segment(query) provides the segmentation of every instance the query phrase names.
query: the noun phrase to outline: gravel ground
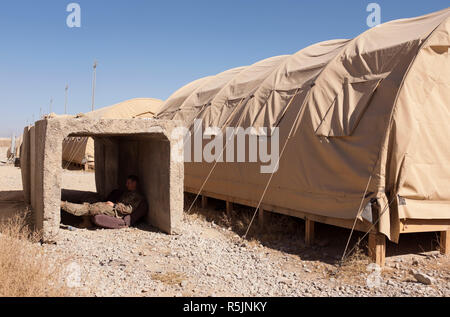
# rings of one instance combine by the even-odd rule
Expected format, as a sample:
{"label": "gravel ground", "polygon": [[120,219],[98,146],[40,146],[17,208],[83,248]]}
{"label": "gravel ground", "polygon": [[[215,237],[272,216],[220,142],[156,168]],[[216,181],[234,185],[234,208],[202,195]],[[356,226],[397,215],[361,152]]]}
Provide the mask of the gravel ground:
{"label": "gravel ground", "polygon": [[[62,187],[66,189],[88,191],[96,191],[95,182],[95,174],[91,171],[92,172],[78,171],[73,171],[65,170],[62,176]],[[22,184],[20,168],[15,167],[11,165],[0,164],[1,171],[0,174],[1,179],[0,182],[0,191],[9,191],[22,190]],[[6,156],[7,148],[3,147],[0,147],[0,161],[6,160]]]}
{"label": "gravel ground", "polygon": [[5,160],[6,158],[8,147],[0,147],[0,161]]}
{"label": "gravel ground", "polygon": [[[434,251],[435,246],[423,247],[430,244],[434,236],[429,234],[412,235],[400,241],[400,245],[389,244],[387,266],[381,273],[370,269],[369,261],[363,254],[357,253],[338,270],[337,262],[343,250],[348,231],[323,225],[317,225],[317,245],[311,248],[305,248],[301,233],[303,229],[302,221],[273,214],[270,222],[291,222],[284,233],[273,232],[269,235],[256,232],[250,240],[242,240],[233,225],[226,226],[205,216],[212,213],[223,214],[225,210],[213,206],[205,215],[199,211],[186,216],[183,226],[176,235],[168,236],[144,224],[137,227],[120,230],[91,230],[85,229],[61,230],[59,244],[42,246],[47,255],[65,267],[67,284],[75,290],[89,296],[338,296],[450,296],[450,259]],[[64,188],[90,191],[95,190],[94,173],[64,171]],[[18,190],[21,186],[19,169],[8,166],[0,166],[0,191]]]}
{"label": "gravel ground", "polygon": [[[200,219],[191,219],[187,217],[183,228],[177,235],[169,236],[158,232],[144,225],[139,227],[116,231],[79,229],[75,231],[62,231],[61,242],[56,245],[45,246],[47,253],[75,268],[80,280],[79,287],[89,295],[98,296],[313,296],[450,296],[450,280],[449,259],[436,252],[430,252],[420,255],[406,255],[389,258],[388,265],[378,277],[367,270],[368,261],[364,258],[344,267],[341,273],[333,275],[337,266],[326,261],[303,259],[299,256],[266,247],[255,241],[250,242],[241,240],[238,235],[231,231]],[[413,269],[427,275],[435,281],[429,286],[418,282],[409,271]],[[319,252],[330,251],[319,247]]]}

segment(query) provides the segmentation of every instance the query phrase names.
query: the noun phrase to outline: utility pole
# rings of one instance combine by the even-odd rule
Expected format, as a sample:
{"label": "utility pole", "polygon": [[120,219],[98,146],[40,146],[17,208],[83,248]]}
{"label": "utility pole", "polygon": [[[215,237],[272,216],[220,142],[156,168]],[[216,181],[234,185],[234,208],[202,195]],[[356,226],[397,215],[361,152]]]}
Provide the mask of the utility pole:
{"label": "utility pole", "polygon": [[42,115],[43,115],[42,111],[42,107],[40,107],[39,118],[40,119],[42,119]]}
{"label": "utility pole", "polygon": [[93,68],[93,80],[92,97],[92,106],[91,110],[94,111],[95,107],[95,93],[96,79],[96,75],[97,61],[94,61]]}
{"label": "utility pole", "polygon": [[53,96],[50,100],[49,110],[49,114],[53,113],[52,112],[53,98]]}
{"label": "utility pole", "polygon": [[65,114],[67,114],[67,110],[68,98],[68,90],[69,88],[68,83],[65,88]]}

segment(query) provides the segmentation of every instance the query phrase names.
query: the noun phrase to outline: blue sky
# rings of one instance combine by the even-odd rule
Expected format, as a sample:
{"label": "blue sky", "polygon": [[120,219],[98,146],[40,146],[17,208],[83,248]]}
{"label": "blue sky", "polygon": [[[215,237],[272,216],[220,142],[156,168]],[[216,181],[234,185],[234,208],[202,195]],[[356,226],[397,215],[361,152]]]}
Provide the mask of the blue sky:
{"label": "blue sky", "polygon": [[[64,86],[69,83],[69,113],[87,112],[91,108],[92,64],[95,59],[99,61],[97,72],[96,107],[105,106],[135,97],[151,97],[165,99],[181,86],[195,79],[220,72],[230,68],[250,64],[271,56],[294,53],[304,47],[320,41],[337,38],[351,38],[368,29],[366,8],[369,3],[376,2],[381,6],[382,23],[394,19],[418,16],[448,7],[448,0],[409,1],[399,0],[380,0],[376,1],[350,0],[341,1],[329,0],[304,1],[300,0],[183,0],[152,1],[148,0],[40,0],[0,0],[0,136],[8,136],[12,133],[20,133],[27,122],[39,117],[40,107],[47,113],[51,97],[54,99],[53,112],[64,113]],[[81,28],[68,28],[66,24],[66,6],[73,1],[81,5]]]}

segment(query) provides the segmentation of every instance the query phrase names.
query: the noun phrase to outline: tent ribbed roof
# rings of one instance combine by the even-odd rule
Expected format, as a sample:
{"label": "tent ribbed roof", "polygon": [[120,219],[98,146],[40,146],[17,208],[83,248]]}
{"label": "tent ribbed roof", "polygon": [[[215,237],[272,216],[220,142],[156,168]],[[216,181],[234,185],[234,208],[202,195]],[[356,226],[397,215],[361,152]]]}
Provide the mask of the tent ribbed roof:
{"label": "tent ribbed roof", "polygon": [[[182,120],[187,126],[191,126],[195,118],[202,118],[207,126],[223,127],[229,124],[242,126],[269,127],[277,125],[283,116],[293,96],[302,92],[304,101],[310,107],[314,127],[325,133],[332,128],[332,119],[326,118],[327,114],[334,115],[331,106],[334,99],[338,99],[344,85],[350,85],[350,95],[355,95],[347,115],[351,116],[361,95],[370,95],[380,82],[395,70],[399,61],[412,62],[425,39],[442,23],[450,17],[450,9],[445,9],[438,12],[415,18],[392,21],[370,29],[352,40],[332,40],[312,45],[292,55],[279,56],[267,59],[247,67],[238,68],[213,76],[201,79],[187,85],[176,92],[167,100],[158,114],[159,118]],[[329,132],[338,135],[344,133],[348,127],[340,127],[341,131]],[[354,88],[351,83],[368,82],[360,87]],[[331,121],[326,124],[321,124],[326,120]]]}

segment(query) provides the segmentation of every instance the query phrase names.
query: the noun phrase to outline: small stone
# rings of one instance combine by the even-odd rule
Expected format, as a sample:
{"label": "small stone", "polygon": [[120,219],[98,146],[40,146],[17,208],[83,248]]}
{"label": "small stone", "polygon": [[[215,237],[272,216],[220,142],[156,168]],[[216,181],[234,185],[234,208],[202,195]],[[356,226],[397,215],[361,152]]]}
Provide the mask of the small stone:
{"label": "small stone", "polygon": [[388,280],[386,284],[390,286],[395,286],[396,285],[392,280]]}
{"label": "small stone", "polygon": [[425,274],[418,272],[413,275],[416,280],[421,283],[426,285],[430,285],[434,284],[434,279],[431,277]]}
{"label": "small stone", "polygon": [[293,283],[288,279],[286,278],[282,278],[281,280],[280,278],[280,283],[283,284],[289,285]]}

